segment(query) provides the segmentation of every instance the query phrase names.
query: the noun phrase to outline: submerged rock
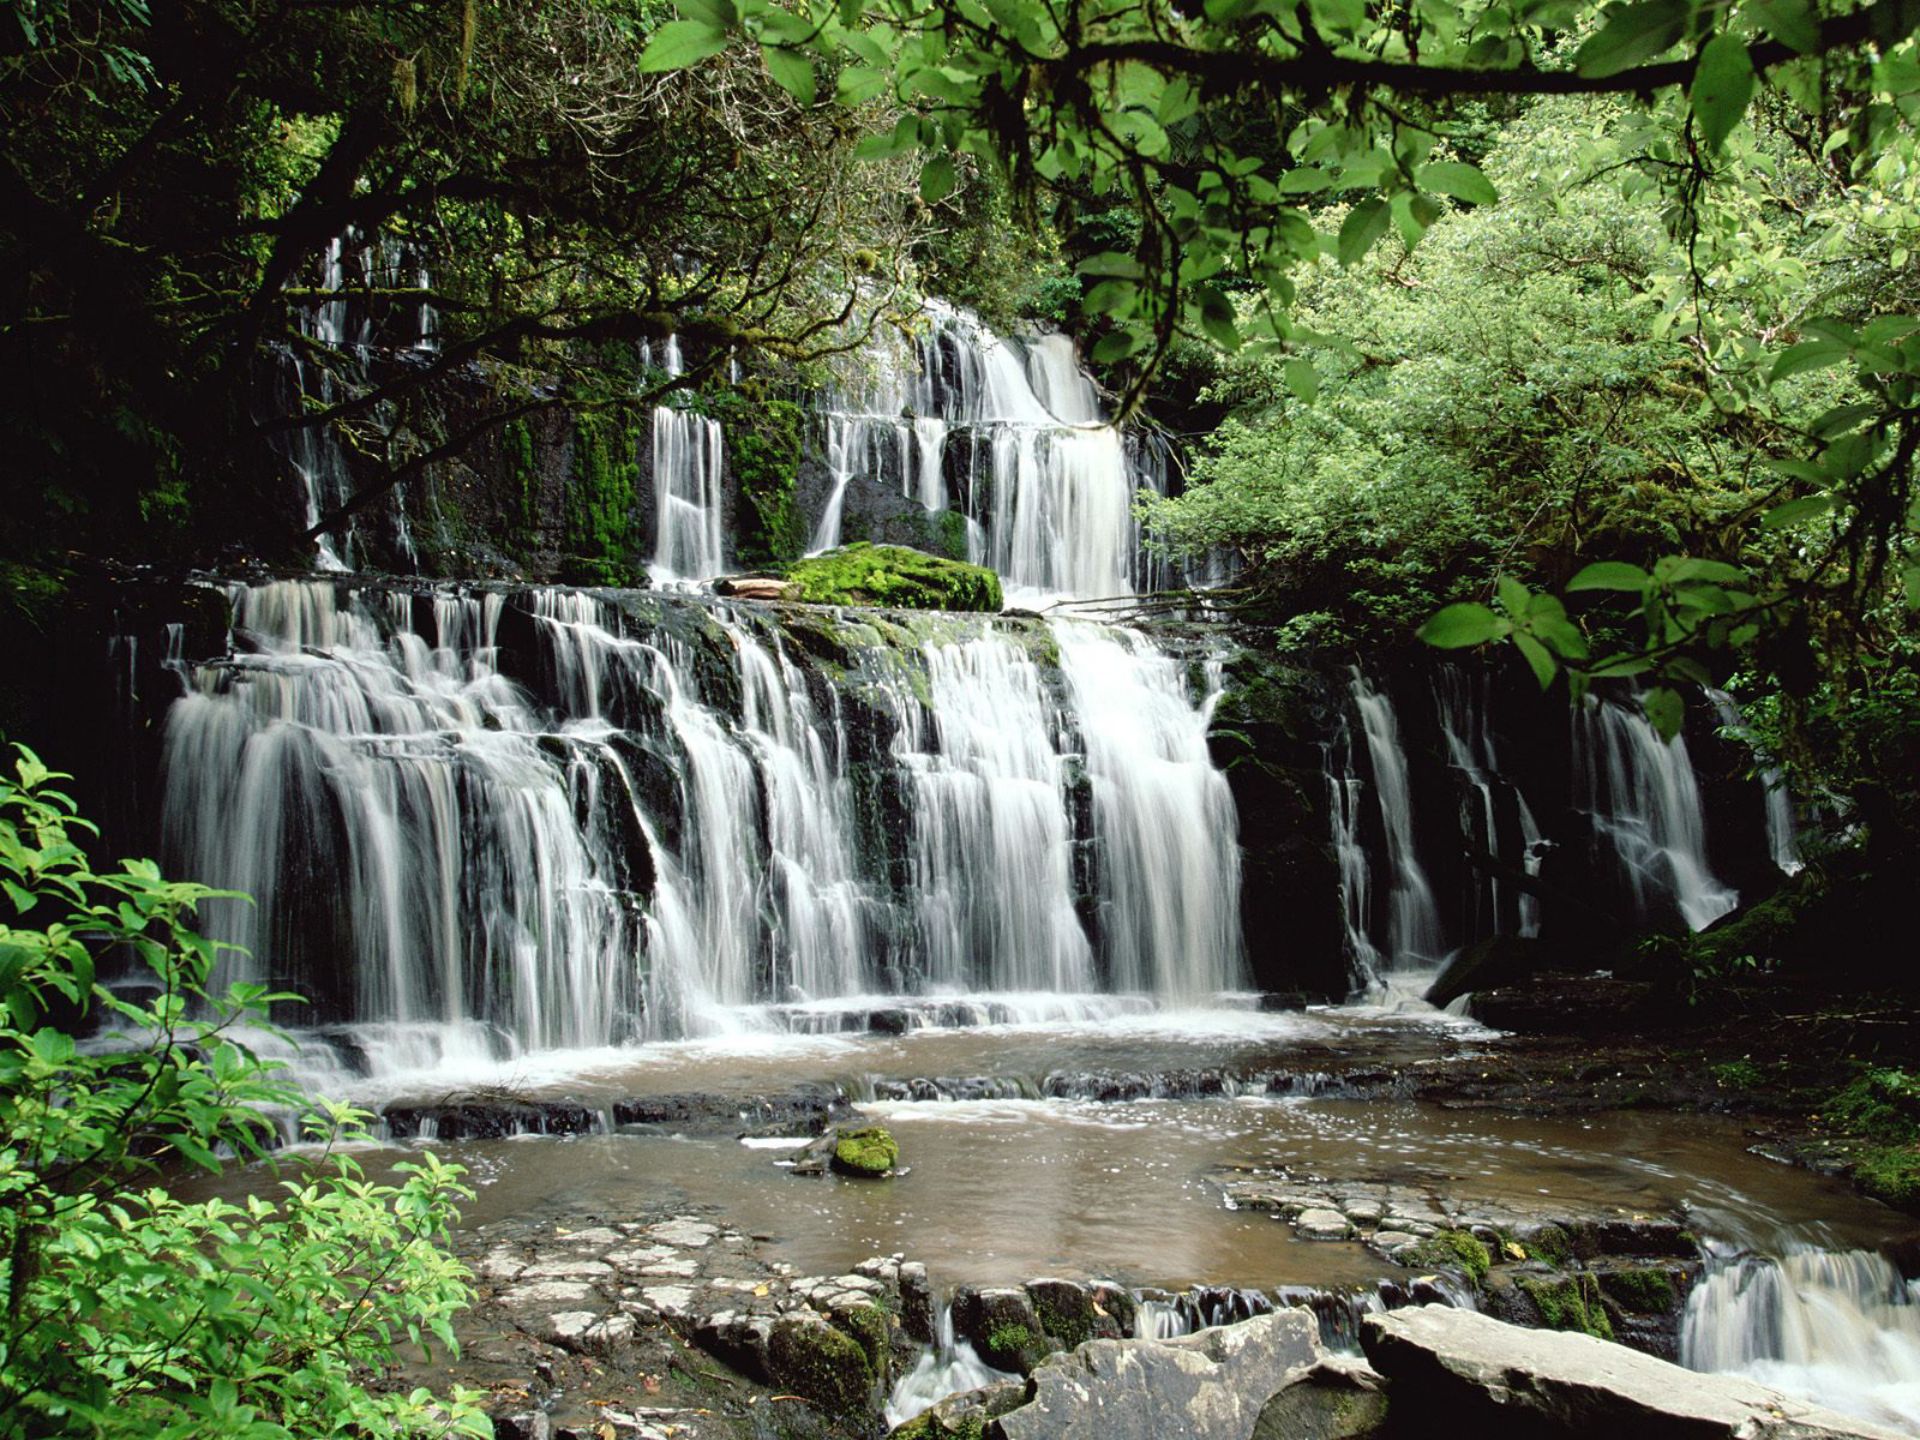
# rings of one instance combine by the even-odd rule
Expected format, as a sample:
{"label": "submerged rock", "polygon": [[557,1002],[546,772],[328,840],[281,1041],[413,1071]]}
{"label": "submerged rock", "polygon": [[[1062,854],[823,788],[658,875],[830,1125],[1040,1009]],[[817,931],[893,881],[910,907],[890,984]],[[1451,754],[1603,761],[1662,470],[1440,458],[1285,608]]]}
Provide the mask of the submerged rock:
{"label": "submerged rock", "polygon": [[1445,1415],[1451,1433],[1525,1434],[1529,1437],[1631,1435],[1638,1440],[1703,1440],[1718,1435],[1733,1440],[1892,1440],[1897,1432],[1814,1406],[1740,1377],[1697,1373],[1585,1334],[1522,1329],[1474,1312],[1433,1305],[1367,1317],[1360,1337],[1369,1362],[1388,1382],[1394,1413]]}
{"label": "submerged rock", "polygon": [[795,562],[788,572],[791,597],[810,603],[915,609],[998,612],[1004,604],[999,577],[987,568],[899,546],[860,542]]}

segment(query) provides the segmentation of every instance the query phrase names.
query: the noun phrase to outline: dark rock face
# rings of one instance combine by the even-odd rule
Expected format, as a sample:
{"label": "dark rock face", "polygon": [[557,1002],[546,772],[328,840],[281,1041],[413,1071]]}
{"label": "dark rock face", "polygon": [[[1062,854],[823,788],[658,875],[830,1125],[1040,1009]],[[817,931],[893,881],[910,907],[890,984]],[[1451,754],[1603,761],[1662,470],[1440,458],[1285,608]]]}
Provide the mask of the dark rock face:
{"label": "dark rock face", "polygon": [[1698,1374],[1583,1334],[1523,1330],[1475,1312],[1428,1306],[1368,1318],[1361,1334],[1368,1361],[1387,1383],[1394,1414],[1444,1416],[1448,1434],[1483,1432],[1495,1436],[1558,1437],[1630,1435],[1639,1440],[1752,1440],[1891,1440],[1895,1432],[1827,1411],[1741,1378]]}
{"label": "dark rock face", "polygon": [[961,1287],[952,1298],[952,1318],[956,1336],[971,1341],[982,1360],[995,1369],[1029,1375],[1051,1348],[1046,1340],[1041,1323],[1026,1290],[1010,1287]]}

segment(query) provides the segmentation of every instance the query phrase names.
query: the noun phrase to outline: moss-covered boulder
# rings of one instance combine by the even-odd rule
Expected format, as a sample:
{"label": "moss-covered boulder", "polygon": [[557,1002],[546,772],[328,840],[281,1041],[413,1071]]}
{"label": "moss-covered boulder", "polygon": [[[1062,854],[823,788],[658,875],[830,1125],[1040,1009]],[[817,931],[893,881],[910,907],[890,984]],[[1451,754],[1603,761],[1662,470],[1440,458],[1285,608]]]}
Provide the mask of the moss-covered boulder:
{"label": "moss-covered boulder", "polygon": [[998,612],[1004,604],[998,576],[990,569],[900,546],[858,543],[794,562],[787,574],[796,598],[810,603],[936,610]]}
{"label": "moss-covered boulder", "polygon": [[832,1168],[840,1174],[863,1178],[878,1178],[891,1172],[898,1165],[899,1151],[897,1143],[886,1129],[876,1126],[838,1132],[831,1157]]}
{"label": "moss-covered boulder", "polygon": [[828,1414],[846,1416],[869,1410],[874,1400],[875,1374],[865,1351],[857,1340],[810,1312],[782,1318],[775,1324],[768,1345],[768,1365],[774,1385],[803,1399]]}

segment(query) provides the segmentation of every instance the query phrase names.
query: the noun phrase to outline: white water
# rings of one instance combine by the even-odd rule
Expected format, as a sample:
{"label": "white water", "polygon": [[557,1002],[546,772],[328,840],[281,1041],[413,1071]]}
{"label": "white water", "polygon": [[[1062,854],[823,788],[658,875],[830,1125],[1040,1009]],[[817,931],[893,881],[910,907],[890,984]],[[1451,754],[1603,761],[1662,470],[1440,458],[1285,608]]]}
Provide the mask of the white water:
{"label": "white water", "polygon": [[[981,620],[916,651],[866,641],[858,691],[806,664],[752,607],[661,601],[658,622],[625,619],[591,595],[541,589],[511,601],[498,593],[359,589],[326,581],[234,586],[236,653],[186,670],[190,691],[168,712],[164,764],[164,847],[170,869],[257,897],[209,906],[209,930],[248,952],[231,970],[312,993],[343,1034],[352,1062],[377,1074],[681,1035],[828,1024],[836,999],[888,992],[1003,992],[1092,997],[1115,990],[1186,1002],[1241,985],[1232,802],[1204,750],[1208,698],[1189,693],[1183,668],[1140,636],[1076,626],[998,630]],[[1058,644],[1065,673],[1036,661]],[[875,828],[892,802],[900,828]]]}
{"label": "white water", "polygon": [[[1451,766],[1457,771],[1462,788],[1462,834],[1480,850],[1497,860],[1502,859],[1498,796],[1512,795],[1521,844],[1520,862],[1524,875],[1538,876],[1544,853],[1543,834],[1524,795],[1503,778],[1491,727],[1491,676],[1484,672],[1470,673],[1458,666],[1442,666],[1434,680],[1436,707]],[[1508,897],[1497,874],[1478,875],[1470,922],[1474,935],[1498,934],[1508,926]],[[1522,936],[1537,935],[1540,919],[1539,899],[1527,891],[1517,891],[1511,898],[1515,929]]]}
{"label": "white water", "polygon": [[1018,1377],[990,1366],[981,1360],[970,1341],[956,1338],[949,1305],[940,1305],[936,1319],[936,1344],[923,1352],[913,1369],[896,1381],[886,1403],[884,1414],[889,1428],[898,1427],[948,1397],[999,1381]]}
{"label": "white water", "polygon": [[[656,585],[713,579],[726,569],[723,523],[724,436],[720,422],[670,405],[655,406],[650,420],[651,470],[656,500],[656,550],[648,574]],[[685,372],[677,337],[669,336],[663,345],[658,365],[670,379]],[[642,342],[641,367],[644,373],[655,362],[650,345]]]}
{"label": "white water", "polygon": [[1357,669],[1350,688],[1362,722],[1385,839],[1385,860],[1390,871],[1385,955],[1390,969],[1404,969],[1435,965],[1447,954],[1436,898],[1415,849],[1407,758],[1390,698],[1370,685]]}
{"label": "white water", "polygon": [[1807,1249],[1772,1258],[1747,1256],[1719,1259],[1688,1297],[1681,1334],[1681,1362],[1694,1370],[1736,1373],[1840,1411],[1914,1432],[1920,1431],[1920,1287],[1904,1279],[1883,1256],[1859,1250],[1840,1252]]}
{"label": "white water", "polygon": [[1704,807],[1683,736],[1665,742],[1636,708],[1589,702],[1573,716],[1579,804],[1589,813],[1596,831],[1617,854],[1641,916],[1651,914],[1656,898],[1670,898],[1689,928],[1700,930],[1738,905],[1738,893],[1715,878],[1707,858]]}
{"label": "white water", "polygon": [[1745,723],[1737,701],[1728,693],[1715,689],[1706,692],[1720,716],[1724,731],[1753,750],[1757,764],[1757,776],[1763,786],[1766,828],[1770,854],[1777,868],[1790,877],[1806,867],[1800,851],[1792,796],[1783,773],[1754,743],[1752,733]]}
{"label": "white water", "polygon": [[[894,484],[929,510],[963,507],[970,525],[970,558],[999,572],[1012,604],[1032,605],[1066,597],[1093,598],[1126,595],[1146,587],[1147,575],[1133,506],[1140,489],[1165,490],[1164,473],[1141,444],[1106,423],[1094,388],[1065,336],[1040,336],[1023,351],[964,312],[930,300],[925,309],[928,326],[910,354],[894,338],[881,339],[863,359],[867,372],[849,380],[825,403],[826,459],[834,484],[811,544],[815,553],[840,543],[847,489],[855,483]],[[966,476],[966,494],[952,495],[947,476],[952,463]]]}

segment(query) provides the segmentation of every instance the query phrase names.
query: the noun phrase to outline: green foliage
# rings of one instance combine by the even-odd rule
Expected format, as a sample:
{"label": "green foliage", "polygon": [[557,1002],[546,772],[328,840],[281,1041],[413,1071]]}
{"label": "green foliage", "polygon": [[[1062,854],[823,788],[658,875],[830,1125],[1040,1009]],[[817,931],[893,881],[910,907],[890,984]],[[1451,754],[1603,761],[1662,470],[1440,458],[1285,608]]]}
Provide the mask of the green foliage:
{"label": "green foliage", "polygon": [[999,611],[1004,604],[998,576],[989,569],[899,546],[876,545],[860,542],[796,562],[787,572],[799,599],[812,603],[962,611]]}
{"label": "green foliage", "polygon": [[806,414],[793,400],[766,397],[750,391],[733,389],[700,395],[701,408],[725,426],[727,470],[746,506],[736,517],[734,540],[740,562],[752,567],[794,560],[804,552],[806,541],[804,519],[795,505],[795,489],[804,449]]}
{"label": "green foliage", "polygon": [[570,484],[566,498],[564,578],[575,583],[614,586],[633,585],[641,567],[634,515],[639,477],[638,449],[642,420],[629,411],[612,412],[588,411],[575,418]]}
{"label": "green foliage", "polygon": [[1671,1315],[1680,1304],[1680,1296],[1672,1276],[1665,1270],[1647,1267],[1612,1270],[1599,1273],[1597,1279],[1604,1294],[1625,1310],[1641,1315]]}
{"label": "green foliage", "polygon": [[[127,861],[117,873],[96,873],[78,843],[88,827],[33,754],[20,750],[14,779],[0,780],[0,879],[13,919],[0,927],[0,1398],[0,1437],[97,1437],[489,1434],[488,1424],[469,1396],[373,1395],[359,1381],[403,1339],[453,1346],[450,1318],[469,1298],[465,1269],[439,1248],[463,1191],[458,1170],[429,1155],[406,1167],[400,1185],[372,1185],[345,1156],[311,1162],[282,1184],[282,1200],[180,1202],[154,1181],[171,1168],[219,1169],[221,1150],[259,1156],[272,1136],[266,1107],[287,1108],[298,1099],[235,1036],[281,996],[238,982],[217,997],[207,989],[222,948],[189,928],[196,906],[218,892],[162,879],[151,862]],[[358,1113],[330,1106],[307,1122],[308,1138],[322,1141],[364,1134]],[[140,991],[98,983],[97,964],[110,956],[137,966],[147,980]]]}
{"label": "green foliage", "polygon": [[1741,1091],[1754,1089],[1764,1082],[1765,1076],[1761,1068],[1750,1059],[1743,1057],[1738,1059],[1719,1063],[1709,1067],[1709,1073],[1717,1088]]}

